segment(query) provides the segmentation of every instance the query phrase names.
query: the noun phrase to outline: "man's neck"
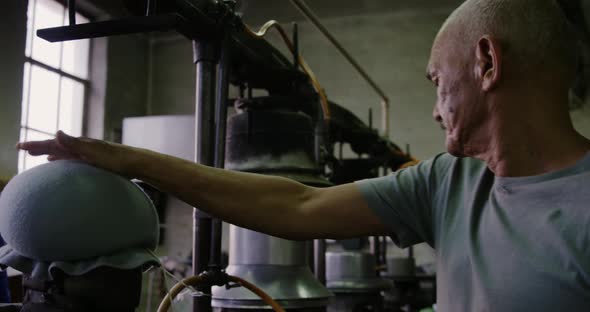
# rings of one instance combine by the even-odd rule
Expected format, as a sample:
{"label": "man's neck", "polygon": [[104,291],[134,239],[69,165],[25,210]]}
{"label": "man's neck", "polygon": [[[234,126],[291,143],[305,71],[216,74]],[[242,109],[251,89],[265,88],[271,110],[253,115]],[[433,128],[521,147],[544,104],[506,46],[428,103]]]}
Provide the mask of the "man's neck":
{"label": "man's neck", "polygon": [[471,156],[485,161],[489,169],[497,176],[508,177],[531,176],[552,172],[572,166],[587,154],[590,150],[590,141],[576,132],[571,123],[569,117],[544,114],[548,117],[538,116],[531,116],[531,119],[523,120],[518,120],[517,115],[506,118],[499,117],[495,120],[491,120],[487,128],[488,143],[485,149],[478,151],[472,151]]}

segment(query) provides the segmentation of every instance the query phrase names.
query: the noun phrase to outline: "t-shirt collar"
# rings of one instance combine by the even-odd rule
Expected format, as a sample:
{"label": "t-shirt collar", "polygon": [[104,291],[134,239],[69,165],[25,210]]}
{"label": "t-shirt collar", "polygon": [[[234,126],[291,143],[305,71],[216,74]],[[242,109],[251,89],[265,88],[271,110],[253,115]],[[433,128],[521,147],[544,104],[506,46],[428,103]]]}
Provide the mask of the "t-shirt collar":
{"label": "t-shirt collar", "polygon": [[569,167],[555,171],[539,175],[520,177],[500,177],[496,176],[494,181],[498,184],[505,186],[525,184],[537,183],[574,175],[582,173],[590,170],[590,150],[586,155],[579,160],[573,165]]}

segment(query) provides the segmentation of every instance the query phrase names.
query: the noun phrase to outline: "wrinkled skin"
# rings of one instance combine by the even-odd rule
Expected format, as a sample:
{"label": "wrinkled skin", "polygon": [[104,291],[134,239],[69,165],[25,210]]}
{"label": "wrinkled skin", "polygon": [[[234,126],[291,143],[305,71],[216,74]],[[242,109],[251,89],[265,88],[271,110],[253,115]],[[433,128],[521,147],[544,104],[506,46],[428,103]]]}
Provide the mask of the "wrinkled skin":
{"label": "wrinkled skin", "polygon": [[541,174],[571,166],[590,150],[590,142],[574,130],[568,111],[568,92],[571,80],[550,66],[540,65],[524,71],[515,55],[505,55],[504,48],[497,38],[484,34],[478,39],[468,39],[457,34],[461,25],[452,25],[441,31],[434,42],[426,76],[436,85],[437,99],[432,115],[446,132],[446,146],[449,153],[458,157],[472,157],[485,161],[489,169],[498,176],[525,176]]}
{"label": "wrinkled skin", "polygon": [[487,110],[486,105],[481,100],[484,95],[480,91],[475,75],[470,69],[473,62],[467,56],[468,52],[454,41],[450,35],[444,33],[436,39],[433,47],[430,61],[427,70],[427,76],[435,84],[437,92],[437,99],[433,112],[433,117],[446,132],[446,146],[449,153],[456,156],[469,156],[469,146],[481,139],[485,145],[485,133],[481,133],[486,120]]}

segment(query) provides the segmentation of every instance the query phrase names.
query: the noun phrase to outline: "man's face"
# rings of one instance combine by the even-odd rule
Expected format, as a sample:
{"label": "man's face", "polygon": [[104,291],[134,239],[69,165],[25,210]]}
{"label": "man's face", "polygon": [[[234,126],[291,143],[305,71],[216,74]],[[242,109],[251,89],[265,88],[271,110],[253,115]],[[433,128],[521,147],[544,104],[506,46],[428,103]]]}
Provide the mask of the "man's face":
{"label": "man's face", "polygon": [[456,156],[469,156],[479,140],[479,135],[481,123],[486,115],[480,102],[479,88],[474,78],[473,64],[469,56],[475,54],[470,47],[466,47],[457,40],[446,34],[442,33],[435,41],[427,69],[427,78],[435,84],[437,91],[437,100],[433,112],[434,118],[446,132],[446,146],[449,153]]}

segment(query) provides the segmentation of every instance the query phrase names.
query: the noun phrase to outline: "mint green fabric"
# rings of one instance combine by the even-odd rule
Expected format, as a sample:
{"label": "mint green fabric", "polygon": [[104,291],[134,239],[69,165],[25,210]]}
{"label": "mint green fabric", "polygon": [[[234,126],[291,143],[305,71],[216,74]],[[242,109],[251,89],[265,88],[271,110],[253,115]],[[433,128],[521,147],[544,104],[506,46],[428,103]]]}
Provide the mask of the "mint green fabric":
{"label": "mint green fabric", "polygon": [[26,171],[13,178],[0,195],[0,232],[5,239],[8,245],[0,248],[0,267],[8,266],[42,280],[51,280],[56,269],[71,275],[82,275],[101,266],[123,269],[131,269],[158,264],[151,252],[157,248],[159,237],[159,223],[157,213],[151,201],[139,187],[127,179],[105,170],[77,161],[62,160],[41,165]]}
{"label": "mint green fabric", "polygon": [[590,153],[572,167],[539,176],[516,178],[495,177],[483,162],[469,158],[456,158],[448,154],[440,154],[432,159],[389,176],[356,182],[370,207],[391,230],[393,240],[402,247],[424,242],[435,248],[437,264],[437,312],[510,311],[590,311]]}
{"label": "mint green fabric", "polygon": [[0,250],[0,267],[10,267],[26,274],[38,280],[53,280],[57,270],[71,276],[80,276],[101,267],[106,267],[127,270],[141,268],[145,270],[155,266],[161,266],[159,261],[148,249],[129,249],[109,255],[104,255],[99,257],[77,261],[52,261],[50,262],[32,259],[26,257],[20,254],[9,246],[3,246]]}
{"label": "mint green fabric", "polygon": [[127,179],[105,170],[77,161],[61,160],[37,166],[18,175],[11,180],[0,195],[0,232],[6,243],[20,254],[29,258],[48,262],[57,261],[78,261],[117,253],[129,249],[156,249],[159,238],[159,223],[157,213],[151,201],[139,187]]}

